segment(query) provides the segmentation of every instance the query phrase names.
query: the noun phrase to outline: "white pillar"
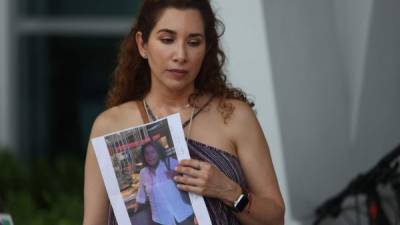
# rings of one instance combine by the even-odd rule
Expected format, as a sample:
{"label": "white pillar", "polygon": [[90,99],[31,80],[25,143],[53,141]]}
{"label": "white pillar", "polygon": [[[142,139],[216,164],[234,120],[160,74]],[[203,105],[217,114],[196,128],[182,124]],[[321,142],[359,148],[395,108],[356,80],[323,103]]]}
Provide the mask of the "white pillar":
{"label": "white pillar", "polygon": [[11,77],[10,73],[11,69],[10,50],[10,16],[9,16],[11,0],[1,0],[0,3],[0,147],[6,146],[11,148],[13,143],[12,139],[13,137],[13,128],[11,127],[12,123],[12,112],[11,110],[12,106],[10,92],[11,94]]}
{"label": "white pillar", "polygon": [[233,84],[245,90],[249,95],[254,97],[258,117],[268,140],[270,149],[281,190],[285,200],[286,210],[285,224],[290,225],[301,224],[293,218],[291,211],[290,202],[287,184],[280,129],[271,70],[269,51],[267,36],[266,23],[263,10],[262,0],[245,1],[237,0],[215,0],[216,15],[222,19],[226,27],[226,32],[223,38],[223,46],[228,59],[227,69],[229,78]]}

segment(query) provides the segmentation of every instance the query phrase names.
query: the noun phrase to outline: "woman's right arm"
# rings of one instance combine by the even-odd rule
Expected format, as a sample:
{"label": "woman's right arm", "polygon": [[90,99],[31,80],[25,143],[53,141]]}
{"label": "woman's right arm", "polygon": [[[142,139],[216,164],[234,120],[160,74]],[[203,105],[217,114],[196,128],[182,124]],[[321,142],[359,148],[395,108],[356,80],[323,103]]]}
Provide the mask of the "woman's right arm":
{"label": "woman's right arm", "polygon": [[[109,213],[109,201],[103,180],[92,144],[89,142],[87,151],[85,167],[84,188],[84,212],[83,225],[107,225]],[[105,135],[112,132],[133,126],[136,126],[143,123],[140,118],[140,114],[136,108],[136,104],[127,103],[125,104],[111,108],[99,115],[93,125],[90,137],[91,138]]]}
{"label": "woman's right arm", "polygon": [[[84,212],[83,225],[106,225],[108,222],[108,214],[109,202],[106,191],[102,176],[96,158],[92,144],[89,141],[86,157],[85,167],[84,186]],[[96,120],[93,125],[90,137],[91,138],[103,135],[106,133],[106,119],[101,114]]]}

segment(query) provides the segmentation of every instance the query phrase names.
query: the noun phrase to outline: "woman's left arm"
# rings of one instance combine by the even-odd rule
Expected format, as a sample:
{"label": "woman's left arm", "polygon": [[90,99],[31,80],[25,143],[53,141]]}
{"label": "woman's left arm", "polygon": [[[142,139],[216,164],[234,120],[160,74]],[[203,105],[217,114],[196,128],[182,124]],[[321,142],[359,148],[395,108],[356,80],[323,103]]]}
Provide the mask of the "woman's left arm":
{"label": "woman's left arm", "polygon": [[244,103],[235,104],[235,109],[232,120],[232,134],[234,138],[238,156],[247,181],[251,198],[251,204],[249,209],[237,215],[243,224],[265,224],[284,225],[284,202],[280,192],[269,149],[267,142],[261,127],[252,109]]}
{"label": "woman's left arm", "polygon": [[[243,224],[250,225],[268,225],[266,224],[280,225],[284,225],[284,203],[279,188],[276,176],[274,170],[267,142],[257,119],[253,111],[247,104],[235,101],[235,110],[227,125],[229,129],[233,142],[236,147],[238,157],[248,185],[248,190],[250,194],[250,202],[242,212],[235,214]],[[206,162],[202,162],[195,160],[183,160],[178,168],[178,172],[190,175],[188,176],[177,176],[177,182],[181,183],[178,187],[184,190],[210,197],[220,198],[227,205],[232,206],[234,201],[239,197],[243,190],[239,185],[226,176],[214,166]]]}

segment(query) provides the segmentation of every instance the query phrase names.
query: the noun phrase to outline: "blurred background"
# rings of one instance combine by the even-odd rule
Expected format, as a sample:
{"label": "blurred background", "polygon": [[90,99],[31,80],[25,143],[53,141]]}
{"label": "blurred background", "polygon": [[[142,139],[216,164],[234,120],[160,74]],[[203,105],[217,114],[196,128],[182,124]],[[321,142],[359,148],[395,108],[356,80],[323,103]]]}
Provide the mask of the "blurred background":
{"label": "blurred background", "polygon": [[[268,140],[287,209],[286,224],[311,224],[317,206],[340,191],[357,175],[368,170],[400,143],[400,4],[398,0],[303,0],[299,1],[277,0],[214,0],[213,4],[217,14],[225,22],[226,30],[223,41],[228,58],[226,69],[233,84],[242,87],[255,100],[257,113]],[[82,218],[83,164],[91,125],[97,114],[104,110],[104,100],[116,59],[119,44],[133,22],[141,1],[127,0],[0,0],[0,208],[12,214],[16,225],[27,224],[79,224]],[[330,221],[335,225],[344,221]]]}
{"label": "blurred background", "polygon": [[15,225],[43,224],[62,225],[81,224],[83,211],[83,167],[90,129],[95,118],[104,108],[104,100],[110,81],[111,74],[116,64],[117,52],[120,43],[132,24],[141,1],[127,0],[110,1],[106,0],[0,0],[0,159],[0,208],[12,214]]}

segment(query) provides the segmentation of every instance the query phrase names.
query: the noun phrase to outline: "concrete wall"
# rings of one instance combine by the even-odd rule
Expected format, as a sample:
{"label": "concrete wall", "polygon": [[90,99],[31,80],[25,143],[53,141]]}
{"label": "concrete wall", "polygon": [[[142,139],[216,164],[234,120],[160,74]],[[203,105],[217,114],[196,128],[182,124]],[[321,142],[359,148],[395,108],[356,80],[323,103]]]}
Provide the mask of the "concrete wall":
{"label": "concrete wall", "polygon": [[347,79],[340,57],[339,46],[335,26],[335,18],[332,1],[305,0],[301,1],[291,1],[272,0],[264,2],[264,6],[270,51],[273,77],[280,121],[284,156],[287,172],[289,192],[292,200],[293,211],[296,218],[300,219],[311,215],[313,207],[328,195],[333,193],[349,179],[348,172],[350,168],[347,156],[349,152],[348,109],[348,96]]}
{"label": "concrete wall", "polygon": [[357,131],[358,116],[359,114],[359,107],[361,98],[364,69],[365,59],[367,49],[369,28],[370,28],[370,20],[372,9],[372,0],[357,0],[351,1],[335,0],[333,9],[335,14],[337,33],[342,60],[345,71],[348,78],[347,83],[348,84],[349,96],[350,130],[350,137],[353,142]]}
{"label": "concrete wall", "polygon": [[400,1],[392,0],[382,1],[374,0],[372,6],[370,21],[370,25],[364,58],[360,99],[358,107],[358,113],[353,144],[355,156],[357,158],[365,159],[365,163],[359,166],[362,170],[368,167],[378,158],[400,143],[400,28],[400,15],[397,10],[400,9]]}
{"label": "concrete wall", "polygon": [[313,210],[318,204],[339,191],[357,174],[368,170],[385,154],[400,143],[400,84],[400,65],[399,61],[400,41],[400,16],[396,11],[400,6],[400,2],[395,0],[385,1],[342,0],[328,1],[308,0],[296,1],[269,0],[264,2],[264,9],[270,49],[271,65],[282,137],[283,152],[292,210],[295,218],[307,224],[311,221]]}

